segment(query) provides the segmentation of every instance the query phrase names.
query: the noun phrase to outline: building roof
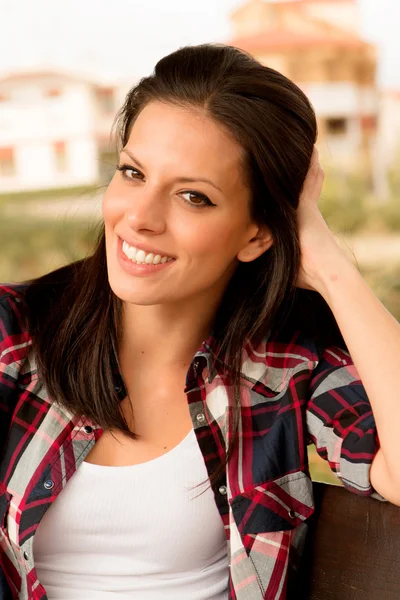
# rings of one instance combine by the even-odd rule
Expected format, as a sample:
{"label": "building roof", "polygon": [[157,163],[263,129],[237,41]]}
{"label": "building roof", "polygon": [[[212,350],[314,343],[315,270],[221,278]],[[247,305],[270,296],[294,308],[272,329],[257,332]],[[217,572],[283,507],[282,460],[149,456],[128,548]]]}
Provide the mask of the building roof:
{"label": "building roof", "polygon": [[356,4],[358,0],[297,0],[297,2],[304,3],[321,3],[319,4],[328,3],[333,3],[331,4],[338,3],[336,4],[345,3]]}
{"label": "building roof", "polygon": [[247,0],[241,4],[235,9],[231,13],[232,17],[238,15],[247,9],[250,5],[257,4],[271,4],[276,7],[276,6],[285,8],[286,7],[291,9],[296,8],[302,10],[304,9],[305,5],[316,4],[356,4],[358,0],[280,0],[272,2],[269,0]]}
{"label": "building roof", "polygon": [[252,1],[266,3],[266,4],[270,3],[275,5],[290,6],[291,9],[296,7],[302,9],[307,4],[356,4],[358,0],[279,0],[276,2],[269,2],[269,0],[250,0],[250,1],[241,6],[249,5]]}
{"label": "building roof", "polygon": [[295,32],[270,30],[250,36],[235,38],[228,42],[231,45],[250,51],[275,51],[291,49],[323,47],[360,48],[370,45],[367,42],[357,37],[349,35],[345,36],[341,36],[314,34],[303,34]]}
{"label": "building roof", "polygon": [[400,88],[383,88],[381,91],[382,96],[389,98],[392,98],[396,100],[400,101]]}
{"label": "building roof", "polygon": [[60,79],[78,81],[83,80],[85,81],[87,79],[75,74],[67,73],[60,71],[31,69],[33,70],[21,70],[10,71],[1,75],[0,80],[1,83],[5,82],[9,82],[25,80],[32,80],[50,78],[56,78]]}
{"label": "building roof", "polygon": [[295,0],[272,2],[268,2],[264,0],[250,0],[238,8],[232,15],[234,19],[240,19],[242,14],[254,4],[269,4],[274,12],[279,14],[286,11],[292,12],[293,10],[301,14],[301,18],[311,22],[316,26],[316,30],[303,33],[300,28],[296,30],[292,29],[281,29],[280,27],[268,28],[264,31],[235,38],[228,42],[231,45],[243,48],[251,52],[258,51],[281,51],[290,49],[324,47],[355,48],[363,48],[371,45],[356,33],[352,33],[335,23],[317,16],[309,14],[306,8],[313,4],[354,3],[358,0]]}
{"label": "building roof", "polygon": [[119,82],[111,81],[107,78],[91,74],[87,74],[82,72],[74,72],[61,69],[33,69],[29,70],[16,70],[0,73],[0,85],[4,83],[16,83],[26,81],[36,81],[46,79],[57,79],[66,82],[79,82],[98,87],[113,87]]}

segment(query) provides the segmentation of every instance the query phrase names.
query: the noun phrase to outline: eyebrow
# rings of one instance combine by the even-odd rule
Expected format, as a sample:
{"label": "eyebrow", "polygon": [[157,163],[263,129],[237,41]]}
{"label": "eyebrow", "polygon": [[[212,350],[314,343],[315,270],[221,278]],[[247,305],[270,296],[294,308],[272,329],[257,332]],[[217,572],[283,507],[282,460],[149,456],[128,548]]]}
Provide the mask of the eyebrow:
{"label": "eyebrow", "polygon": [[[214,183],[210,180],[205,178],[195,178],[185,177],[181,177],[177,180],[185,183],[198,182],[202,182],[207,183],[211,185],[215,188],[222,193],[223,193],[221,189]],[[128,155],[134,163],[135,162],[141,169],[145,170],[143,166],[137,158],[133,155],[131,151],[126,148],[124,148],[120,151]]]}

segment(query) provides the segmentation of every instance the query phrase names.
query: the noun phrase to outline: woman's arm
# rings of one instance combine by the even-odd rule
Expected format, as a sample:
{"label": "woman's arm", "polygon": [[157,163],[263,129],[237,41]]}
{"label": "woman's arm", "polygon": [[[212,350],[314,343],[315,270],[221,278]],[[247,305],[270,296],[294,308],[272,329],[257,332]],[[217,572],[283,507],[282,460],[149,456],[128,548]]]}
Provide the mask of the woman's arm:
{"label": "woman's arm", "polygon": [[400,390],[399,382],[400,366],[400,325],[376,297],[356,268],[343,254],[338,254],[334,260],[325,263],[324,268],[320,275],[318,290],[331,308],[367,394],[373,411],[380,443],[380,448],[372,464],[370,474],[372,486],[385,498],[391,502],[400,505]]}
{"label": "woman's arm", "polygon": [[319,292],[331,308],[371,404],[379,439],[380,447],[373,461],[370,473],[371,483],[378,493],[391,502],[400,505],[400,391],[399,381],[400,361],[400,325],[376,297],[356,268],[338,245],[320,212],[317,203],[321,192],[324,175],[318,160],[318,154],[315,150],[303,188],[298,207],[298,223],[302,259],[298,282],[298,286]]}

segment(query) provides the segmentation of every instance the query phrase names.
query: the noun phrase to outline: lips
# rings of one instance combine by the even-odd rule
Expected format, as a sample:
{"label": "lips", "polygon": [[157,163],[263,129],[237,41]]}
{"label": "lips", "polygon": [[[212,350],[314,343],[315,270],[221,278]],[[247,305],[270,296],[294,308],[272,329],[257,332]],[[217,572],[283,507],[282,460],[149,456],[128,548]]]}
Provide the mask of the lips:
{"label": "lips", "polygon": [[[177,260],[173,258],[161,262],[161,260],[156,259],[156,263],[154,263],[154,258],[151,263],[144,261],[137,262],[126,255],[123,250],[123,245],[127,244],[120,238],[118,238],[117,249],[117,259],[121,268],[129,275],[142,278],[143,277],[148,277],[154,275],[160,271],[163,271],[170,268]],[[145,252],[140,249],[137,254],[145,256]],[[135,252],[137,250],[131,249]]]}
{"label": "lips", "polygon": [[130,246],[135,248],[138,250],[143,250],[147,254],[151,253],[155,255],[165,256],[168,258],[176,258],[170,254],[166,251],[155,247],[132,240],[127,237],[117,236],[123,241],[121,242],[126,242]]}
{"label": "lips", "polygon": [[122,242],[122,252],[131,260],[138,264],[146,263],[149,264],[157,264],[175,260],[172,257],[162,256],[160,254],[156,255],[154,253],[150,253],[146,254],[143,250],[130,246],[126,242]]}

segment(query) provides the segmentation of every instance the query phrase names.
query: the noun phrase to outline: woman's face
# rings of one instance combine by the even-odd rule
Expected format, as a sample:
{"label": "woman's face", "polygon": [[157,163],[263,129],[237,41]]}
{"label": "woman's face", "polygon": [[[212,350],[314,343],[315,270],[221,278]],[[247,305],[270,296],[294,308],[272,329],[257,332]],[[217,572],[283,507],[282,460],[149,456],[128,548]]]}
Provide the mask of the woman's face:
{"label": "woman's face", "polygon": [[159,102],[152,102],[143,109],[134,123],[128,142],[121,152],[119,166],[105,194],[102,207],[105,224],[107,262],[110,285],[116,295],[126,302],[142,305],[180,303],[201,297],[211,301],[221,297],[239,261],[253,261],[271,245],[269,235],[260,235],[260,229],[250,218],[250,190],[244,181],[241,148],[225,130],[199,111],[182,108]]}

